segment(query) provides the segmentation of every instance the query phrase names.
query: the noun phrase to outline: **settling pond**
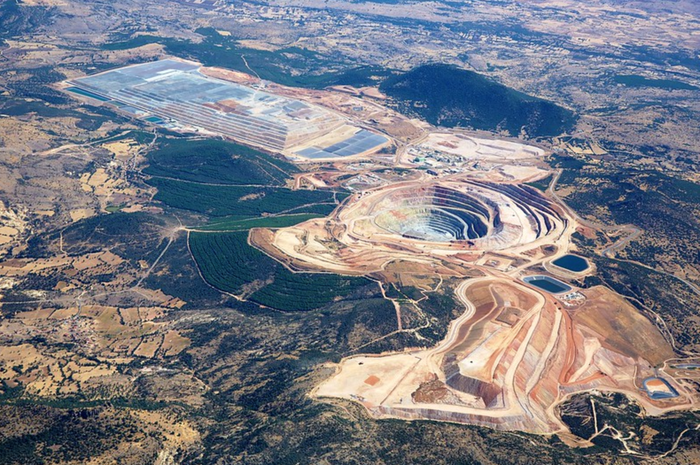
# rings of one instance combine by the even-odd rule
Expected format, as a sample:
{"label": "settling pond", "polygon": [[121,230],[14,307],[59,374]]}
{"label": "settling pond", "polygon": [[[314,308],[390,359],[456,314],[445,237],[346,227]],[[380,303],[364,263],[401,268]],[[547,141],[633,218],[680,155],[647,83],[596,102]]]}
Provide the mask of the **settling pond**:
{"label": "settling pond", "polygon": [[669,382],[662,378],[658,377],[649,377],[643,381],[644,390],[646,391],[650,398],[657,400],[673,398],[680,396],[677,391]]}
{"label": "settling pond", "polygon": [[533,286],[553,294],[558,294],[566,292],[571,291],[572,288],[568,285],[558,280],[548,276],[536,275],[538,276],[530,276],[523,278],[523,281]]}
{"label": "settling pond", "polygon": [[578,273],[587,270],[590,266],[587,260],[583,258],[576,255],[571,254],[567,254],[553,261],[552,264],[565,270]]}

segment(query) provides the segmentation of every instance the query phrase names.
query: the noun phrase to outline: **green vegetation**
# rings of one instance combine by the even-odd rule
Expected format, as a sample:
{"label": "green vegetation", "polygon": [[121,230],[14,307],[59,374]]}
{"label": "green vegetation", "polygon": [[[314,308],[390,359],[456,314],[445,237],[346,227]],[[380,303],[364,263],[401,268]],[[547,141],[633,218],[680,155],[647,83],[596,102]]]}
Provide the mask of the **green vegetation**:
{"label": "green vegetation", "polygon": [[[391,70],[376,66],[360,66],[358,67],[346,69],[336,73],[328,73],[319,77],[316,81],[310,81],[310,86],[316,88],[322,88],[330,86],[345,85],[356,87],[375,86],[380,82],[391,74]],[[386,148],[381,150],[387,150]]]}
{"label": "green vegetation", "polygon": [[27,31],[33,31],[51,19],[52,8],[39,5],[34,5],[30,7],[23,6],[21,0],[3,0],[0,4],[0,39],[21,36],[26,40]]}
{"label": "green vegetation", "polygon": [[[606,224],[634,224],[642,230],[642,235],[615,253],[619,260],[612,260],[600,257],[594,259],[597,269],[597,278],[620,294],[630,297],[632,303],[649,316],[650,309],[662,316],[680,349],[695,350],[700,346],[700,331],[687,324],[688,318],[700,318],[700,298],[689,286],[673,276],[680,269],[686,270],[690,281],[700,270],[700,254],[696,248],[700,238],[700,185],[687,180],[654,171],[619,164],[593,163],[583,158],[553,157],[553,165],[564,168],[556,187],[570,191],[563,199],[581,215]],[[596,256],[598,251],[625,236],[607,236],[601,233],[596,239],[588,239],[580,235],[573,236],[580,250],[588,256]],[[594,280],[587,279],[587,285],[597,284]]]}
{"label": "green vegetation", "polygon": [[303,213],[299,214],[285,215],[258,218],[252,218],[240,219],[235,217],[231,218],[225,218],[211,222],[205,225],[193,228],[202,231],[246,231],[252,228],[258,227],[273,228],[281,228],[295,225],[310,219],[323,217],[327,215],[315,213]]}
{"label": "green vegetation", "polygon": [[613,165],[590,164],[584,160],[565,157],[554,159],[554,166],[564,167],[565,169],[559,180],[558,186],[576,186],[581,188],[581,195],[575,193],[566,199],[572,206],[584,214],[590,214],[599,205],[607,206],[611,215],[605,219],[620,223],[632,223],[644,227],[650,226],[654,214],[648,214],[649,209],[666,211],[670,203],[700,205],[700,184],[656,171],[636,169],[637,168],[620,169]]}
{"label": "green vegetation", "polygon": [[[13,95],[23,98],[37,99],[50,104],[57,105],[63,105],[69,103],[70,99],[64,94],[50,87],[51,84],[64,80],[67,76],[57,71],[53,66],[44,66],[31,69],[21,69],[20,72],[27,77],[19,80],[12,80],[7,84]],[[75,112],[68,110],[66,112],[75,114]],[[77,115],[85,116],[82,112]],[[67,110],[59,110],[65,112]]]}
{"label": "green vegetation", "polygon": [[132,130],[118,137],[111,139],[111,141],[115,141],[128,139],[132,139],[140,144],[148,144],[152,142],[155,136],[153,132],[150,132],[138,130]]}
{"label": "green vegetation", "polygon": [[283,185],[290,175],[299,171],[294,165],[256,150],[238,144],[215,140],[183,140],[169,139],[148,153],[149,166],[143,172],[155,177],[175,178],[194,182],[257,185]]}
{"label": "green vegetation", "polygon": [[238,294],[243,291],[243,286],[254,281],[260,277],[264,279],[269,277],[274,269],[274,260],[247,244],[248,231],[228,233],[190,233],[190,247],[193,255],[205,279],[211,284],[221,290]]}
{"label": "green vegetation", "polygon": [[117,212],[107,215],[101,215],[85,219],[75,223],[63,229],[32,237],[28,242],[29,247],[25,255],[29,257],[41,257],[54,255],[63,252],[73,255],[77,255],[109,249],[123,258],[136,260],[145,259],[154,253],[162,242],[162,230],[167,224],[162,218],[144,213],[130,213]]}
{"label": "green vegetation", "polygon": [[293,273],[280,266],[274,274],[272,284],[263,287],[252,294],[250,300],[275,309],[290,311],[307,311],[325,306],[339,298],[343,298],[357,289],[370,283],[366,278],[348,277],[330,274]]}
{"label": "green vegetation", "polygon": [[389,71],[381,67],[361,65],[336,56],[330,56],[299,47],[287,47],[272,51],[241,47],[236,39],[222,35],[212,28],[201,28],[195,31],[205,37],[203,41],[197,42],[146,35],[142,35],[125,40],[105,44],[101,47],[106,50],[125,50],[153,43],[163,44],[169,54],[196,60],[207,66],[217,66],[252,74],[251,69],[262,78],[285,85],[298,87],[319,88],[335,85],[352,85],[358,87],[377,84],[377,81],[387,76]]}
{"label": "green vegetation", "polygon": [[614,78],[614,82],[630,87],[637,88],[644,87],[657,88],[667,90],[700,90],[698,87],[683,82],[666,79],[651,79],[636,75],[616,75]]}
{"label": "green vegetation", "polygon": [[98,129],[104,122],[124,119],[107,107],[98,107],[85,104],[75,108],[59,108],[55,105],[66,105],[74,102],[63,93],[53,89],[50,84],[63,80],[65,76],[50,67],[40,67],[40,68],[16,70],[22,74],[28,74],[27,78],[8,82],[7,86],[12,97],[0,99],[0,114],[11,116],[20,116],[32,114],[46,118],[77,118],[76,126],[81,129],[92,131]]}
{"label": "green vegetation", "polygon": [[119,205],[108,205],[105,207],[105,211],[109,213],[113,213],[121,211],[125,206],[125,204],[121,204]]}
{"label": "green vegetation", "polygon": [[0,3],[0,27],[1,25],[0,31],[3,31],[2,37],[10,36],[10,28],[16,23],[20,22],[22,14],[19,4],[16,0],[11,0]]}
{"label": "green vegetation", "polygon": [[110,51],[118,51],[141,47],[150,44],[159,43],[164,40],[170,40],[152,35],[145,34],[136,36],[125,41],[107,43],[102,45],[102,49]]}
{"label": "green vegetation", "polygon": [[307,311],[327,305],[339,297],[346,296],[354,290],[370,283],[365,278],[346,277],[328,274],[293,273],[273,259],[249,245],[247,241],[248,231],[226,233],[190,233],[190,244],[192,253],[204,277],[210,284],[224,291],[239,294],[249,292],[249,299],[260,304],[283,311]]}
{"label": "green vegetation", "polygon": [[4,101],[0,107],[0,113],[10,116],[20,116],[34,113],[38,115],[38,116],[50,118],[72,116],[85,116],[75,111],[59,109],[48,105],[43,102],[34,100],[28,101],[21,99],[8,99]]}
{"label": "green vegetation", "polygon": [[[253,149],[232,143],[213,140],[182,140],[168,139],[148,155],[149,165],[143,172],[152,177],[145,182],[158,189],[155,199],[177,209],[187,210],[213,217],[231,217],[214,223],[223,224],[248,219],[259,219],[261,226],[267,223],[279,227],[290,224],[288,220],[276,220],[261,218],[265,215],[283,213],[328,215],[347,194],[324,190],[293,190],[283,187],[298,170],[293,164]],[[232,225],[237,229],[243,229],[243,225]],[[214,230],[222,228],[218,226],[212,226]]]}
{"label": "green vegetation", "polygon": [[485,130],[507,131],[512,135],[519,135],[523,128],[529,137],[554,136],[567,132],[572,128],[576,120],[574,113],[555,104],[514,90],[473,72],[448,65],[432,64],[418,67],[406,73],[393,76],[387,79],[381,84],[379,89],[394,99],[399,111],[405,114],[419,116],[432,124],[449,127],[464,126]]}
{"label": "green vegetation", "polygon": [[[324,205],[326,211],[331,212],[335,207],[334,192],[322,190],[301,190],[295,191],[286,188],[212,185],[158,178],[152,178],[147,182],[158,189],[155,199],[161,201],[171,207],[200,213],[215,217],[236,215],[241,218],[258,217],[264,214],[272,214],[293,211],[297,213],[310,212],[307,207]],[[312,212],[318,212],[317,208]]]}
{"label": "green vegetation", "polygon": [[[115,448],[123,441],[137,441],[145,435],[129,412],[110,409],[105,407],[96,408],[59,409],[50,407],[26,405],[21,407],[17,406],[0,406],[0,412],[5,420],[3,427],[9,429],[5,424],[20,424],[29,426],[0,435],[0,464],[32,464],[55,463],[88,463],[89,459]],[[151,460],[155,460],[156,450],[151,452]]]}
{"label": "green vegetation", "polygon": [[670,413],[660,417],[653,417],[644,415],[639,405],[632,402],[620,393],[594,395],[586,394],[575,395],[562,406],[562,418],[570,427],[573,433],[584,438],[592,437],[596,432],[595,425],[591,420],[594,414],[591,399],[595,404],[595,414],[599,425],[612,425],[619,431],[625,431],[629,433],[624,443],[615,438],[612,431],[606,432],[593,439],[594,446],[588,453],[595,452],[599,453],[612,450],[622,454],[626,449],[625,444],[642,454],[660,455],[672,450],[682,431],[687,430],[679,444],[681,449],[700,441],[700,432],[695,429],[697,414],[686,412]]}
{"label": "green vegetation", "polygon": [[552,175],[550,175],[545,178],[532,182],[530,182],[526,183],[526,184],[535,188],[543,192],[545,192],[548,188],[552,180]]}
{"label": "green vegetation", "polygon": [[[291,164],[255,150],[231,143],[207,140],[195,141],[169,139],[148,155],[150,165],[144,172],[152,177],[147,182],[158,189],[155,198],[174,208],[193,211],[216,219],[196,229],[204,231],[228,231],[229,233],[191,233],[190,248],[206,282],[223,291],[237,294],[246,293],[253,302],[277,309],[291,311],[309,310],[326,305],[338,296],[350,293],[357,287],[366,285],[368,281],[358,278],[342,278],[337,276],[300,274],[292,273],[275,261],[247,244],[248,230],[254,227],[286,227],[309,219],[328,215],[346,195],[326,190],[292,190],[283,186],[298,169]],[[184,295],[180,288],[189,275],[186,273],[175,280],[181,285],[173,286],[156,278],[149,278],[148,282],[176,295]],[[186,295],[201,295],[201,288],[184,285]]]}
{"label": "green vegetation", "polygon": [[143,285],[150,289],[161,289],[165,294],[181,299],[187,303],[183,309],[195,308],[199,309],[222,304],[226,299],[221,293],[207,285],[201,278],[198,272],[197,267],[189,252],[187,235],[183,233],[177,236],[148,277],[144,280]]}
{"label": "green vegetation", "polygon": [[662,267],[673,263],[690,265],[700,271],[700,254],[695,246],[700,240],[700,184],[659,172],[610,164],[590,163],[580,159],[561,157],[553,160],[555,166],[565,167],[558,183],[558,188],[575,187],[565,198],[566,202],[580,214],[608,224],[633,224],[644,230],[644,235],[625,249],[628,257],[648,265]]}

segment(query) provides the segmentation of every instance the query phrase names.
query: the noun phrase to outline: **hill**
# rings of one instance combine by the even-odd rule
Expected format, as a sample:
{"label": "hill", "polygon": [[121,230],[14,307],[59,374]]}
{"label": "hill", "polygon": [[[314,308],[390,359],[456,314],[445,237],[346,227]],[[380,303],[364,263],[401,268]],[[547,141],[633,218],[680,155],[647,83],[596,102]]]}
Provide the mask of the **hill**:
{"label": "hill", "polygon": [[529,137],[555,136],[568,131],[575,122],[575,116],[573,112],[548,101],[525,94],[495,82],[477,73],[444,64],[431,64],[418,67],[408,72],[388,78],[380,85],[380,90],[393,99],[401,113],[418,116],[435,125],[449,127],[462,126],[485,130],[506,130],[512,135],[519,135],[523,127]]}

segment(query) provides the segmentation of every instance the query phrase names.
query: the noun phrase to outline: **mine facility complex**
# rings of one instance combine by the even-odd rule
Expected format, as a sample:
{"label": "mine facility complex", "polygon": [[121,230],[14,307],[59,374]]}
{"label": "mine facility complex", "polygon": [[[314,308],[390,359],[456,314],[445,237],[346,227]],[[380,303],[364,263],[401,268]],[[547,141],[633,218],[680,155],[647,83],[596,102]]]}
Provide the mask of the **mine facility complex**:
{"label": "mine facility complex", "polygon": [[[335,365],[335,374],[314,388],[312,397],[349,399],[360,403],[376,418],[424,419],[486,426],[500,430],[547,434],[569,432],[557,409],[574,395],[592,391],[618,391],[637,401],[650,416],[695,408],[700,401],[691,384],[673,373],[696,369],[688,360],[667,371],[665,362],[677,359],[672,344],[658,326],[617,293],[603,285],[579,287],[578,280],[595,273],[595,263],[577,255],[573,237],[581,227],[580,220],[549,190],[534,186],[553,175],[542,148],[513,141],[479,137],[478,133],[432,126],[393,111],[382,100],[364,99],[329,88],[323,91],[286,87],[243,74],[174,58],[120,68],[64,82],[63,90],[74,96],[99,101],[133,117],[177,131],[223,137],[304,163],[322,161],[312,171],[296,174],[294,189],[339,189],[349,194],[325,216],[313,216],[288,226],[251,228],[245,242],[296,272],[371,277],[383,283],[415,288],[423,297],[391,296],[382,288],[384,298],[392,301],[396,317],[396,328],[386,336],[405,334],[415,345],[401,352],[363,355],[362,347]],[[461,312],[436,345],[430,343],[438,322],[424,313],[420,304],[432,294],[448,296]]]}

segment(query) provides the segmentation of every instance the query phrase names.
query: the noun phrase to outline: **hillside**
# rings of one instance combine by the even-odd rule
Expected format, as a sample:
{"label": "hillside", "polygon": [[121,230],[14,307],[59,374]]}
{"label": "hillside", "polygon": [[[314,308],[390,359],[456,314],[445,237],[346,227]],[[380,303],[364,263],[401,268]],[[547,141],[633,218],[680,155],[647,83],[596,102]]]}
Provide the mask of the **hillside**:
{"label": "hillside", "polygon": [[569,110],[548,101],[527,95],[493,81],[479,74],[452,66],[439,64],[431,64],[421,66],[403,74],[393,76],[385,80],[379,88],[394,100],[400,112],[420,117],[435,125],[450,127],[462,126],[485,130],[506,130],[512,135],[519,135],[523,127],[530,137],[555,136],[568,131],[575,123],[575,115]]}

